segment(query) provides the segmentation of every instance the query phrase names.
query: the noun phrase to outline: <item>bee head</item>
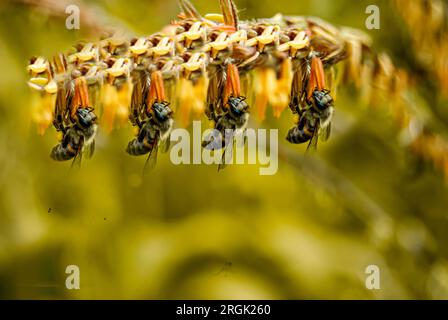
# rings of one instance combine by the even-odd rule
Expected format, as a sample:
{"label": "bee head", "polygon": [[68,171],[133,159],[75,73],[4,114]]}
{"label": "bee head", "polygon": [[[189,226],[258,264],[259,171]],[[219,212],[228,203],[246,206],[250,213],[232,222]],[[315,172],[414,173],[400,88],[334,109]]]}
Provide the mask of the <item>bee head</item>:
{"label": "bee head", "polygon": [[320,110],[324,110],[333,105],[333,99],[328,90],[324,90],[320,91],[321,90],[315,90],[313,93],[313,98],[315,102],[316,107]]}
{"label": "bee head", "polygon": [[77,121],[78,125],[82,128],[87,128],[89,127],[96,122],[97,117],[94,112],[92,108],[79,108],[77,111]]}
{"label": "bee head", "polygon": [[153,106],[153,111],[155,118],[159,121],[164,121],[168,120],[171,116],[173,112],[169,107],[169,103],[165,102],[160,103],[156,102]]}
{"label": "bee head", "polygon": [[237,116],[239,116],[247,112],[249,108],[248,104],[245,102],[246,98],[244,97],[240,97],[236,98],[234,97],[230,97],[228,101],[228,103],[231,113]]}

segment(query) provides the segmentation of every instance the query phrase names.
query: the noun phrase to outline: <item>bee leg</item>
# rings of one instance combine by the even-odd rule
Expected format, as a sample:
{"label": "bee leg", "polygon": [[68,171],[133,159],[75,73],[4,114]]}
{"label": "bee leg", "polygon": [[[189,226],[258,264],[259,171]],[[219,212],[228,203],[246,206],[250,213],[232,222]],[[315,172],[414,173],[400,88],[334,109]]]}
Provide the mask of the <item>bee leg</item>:
{"label": "bee leg", "polygon": [[206,136],[202,142],[202,146],[204,149],[211,150],[217,150],[222,149],[222,138],[220,133],[215,129],[210,133]]}
{"label": "bee leg", "polygon": [[158,149],[159,139],[157,138],[154,142],[154,144],[148,156],[143,169],[142,176],[145,176],[145,173],[149,171],[151,171],[156,167],[157,163],[158,153]]}
{"label": "bee leg", "polygon": [[[223,148],[221,162],[218,167],[218,172],[225,169],[227,166],[232,160],[233,156],[234,142],[233,136],[232,136],[230,141],[227,143],[225,139],[223,142]],[[229,148],[230,146],[230,150]]]}
{"label": "bee leg", "polygon": [[77,168],[81,168],[82,156],[82,151],[84,144],[84,137],[81,137],[79,143],[75,156],[72,163],[71,168],[73,168],[76,166]]}
{"label": "bee leg", "polygon": [[81,168],[82,156],[82,152],[81,152],[75,156],[73,160],[71,165],[71,169],[76,168],[74,167],[78,168]]}

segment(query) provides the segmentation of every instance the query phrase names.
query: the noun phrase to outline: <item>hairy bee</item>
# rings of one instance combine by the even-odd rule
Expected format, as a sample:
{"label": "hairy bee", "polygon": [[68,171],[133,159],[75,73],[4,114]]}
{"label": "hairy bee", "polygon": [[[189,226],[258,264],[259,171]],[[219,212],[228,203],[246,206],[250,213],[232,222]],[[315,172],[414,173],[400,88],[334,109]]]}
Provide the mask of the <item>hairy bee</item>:
{"label": "hairy bee", "polygon": [[293,144],[301,144],[310,141],[315,134],[316,128],[316,124],[317,118],[314,117],[313,112],[305,111],[300,117],[298,124],[288,131],[287,140],[288,141]]}
{"label": "hairy bee", "polygon": [[169,103],[165,102],[160,103],[156,103],[153,105],[154,115],[140,124],[138,136],[128,144],[126,151],[129,154],[133,156],[139,156],[147,154],[156,154],[159,142],[166,142],[173,125],[172,111],[169,107]]}
{"label": "hairy bee", "polygon": [[97,126],[96,122],[97,118],[92,108],[79,108],[76,112],[76,118],[77,120],[75,124],[64,130],[64,135],[62,141],[56,146],[52,150],[50,155],[53,160],[60,161],[67,161],[73,159],[81,155],[83,151],[88,150],[88,156],[93,155],[95,144],[94,140],[97,130]]}
{"label": "hairy bee", "polygon": [[226,130],[232,130],[233,132],[239,130],[244,130],[247,125],[249,118],[249,112],[248,114],[249,107],[245,100],[245,97],[230,97],[228,101],[228,111],[222,116],[218,120],[215,127],[217,130],[223,134],[225,134]]}
{"label": "hairy bee", "polygon": [[126,151],[129,155],[138,156],[149,154],[147,162],[149,162],[151,167],[155,166],[157,161],[158,149],[160,145],[164,146],[164,151],[168,150],[169,146],[169,137],[174,123],[173,116],[173,112],[170,107],[170,103],[166,101],[163,77],[161,71],[156,71],[149,76],[145,73],[141,76],[137,78],[133,93],[130,115],[130,119],[133,125],[138,127],[138,134],[136,138],[129,142]]}
{"label": "hairy bee", "polygon": [[215,128],[221,135],[222,143],[216,143],[216,137],[206,137],[202,144],[205,147],[215,150],[225,148],[230,138],[233,140],[233,136],[228,138],[227,133],[230,132],[234,135],[239,131],[244,131],[247,125],[249,117],[249,107],[244,96],[241,95],[241,88],[238,68],[233,64],[229,64],[227,67],[227,71],[218,82],[219,86],[215,92],[209,91],[208,101],[210,102],[209,107],[209,113],[210,117],[215,123]]}
{"label": "hairy bee", "polygon": [[94,151],[95,145],[94,139],[97,131],[97,117],[93,109],[90,105],[86,78],[80,77],[59,86],[58,90],[53,124],[58,131],[62,132],[63,136],[62,141],[52,149],[50,156],[53,160],[60,161],[65,161],[73,159],[81,160],[82,154],[86,151],[88,158],[92,156]]}
{"label": "hairy bee", "polygon": [[311,58],[310,72],[308,76],[307,69],[300,66],[294,80],[291,95],[291,102],[290,106],[293,111],[299,115],[299,120],[296,126],[288,131],[287,139],[290,143],[299,144],[309,142],[308,149],[312,148],[316,150],[319,137],[320,135],[324,141],[328,140],[331,132],[331,121],[334,111],[334,100],[329,91],[325,89],[325,80],[323,64],[320,58],[314,55]]}
{"label": "hairy bee", "polygon": [[299,144],[310,142],[308,148],[317,148],[318,138],[320,135],[324,141],[328,140],[331,132],[331,121],[333,113],[334,113],[333,100],[328,90],[315,90],[313,93],[312,99],[309,103],[310,105],[303,111],[299,111],[299,121],[297,125],[288,131],[287,139],[290,143]]}

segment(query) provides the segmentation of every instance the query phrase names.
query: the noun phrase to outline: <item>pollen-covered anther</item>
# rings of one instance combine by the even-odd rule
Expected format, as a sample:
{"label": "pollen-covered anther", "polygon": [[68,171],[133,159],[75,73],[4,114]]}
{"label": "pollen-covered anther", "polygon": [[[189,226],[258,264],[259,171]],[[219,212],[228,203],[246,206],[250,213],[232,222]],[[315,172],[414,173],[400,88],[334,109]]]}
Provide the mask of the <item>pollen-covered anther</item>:
{"label": "pollen-covered anther", "polygon": [[205,19],[215,22],[222,23],[224,23],[224,16],[222,14],[210,13],[212,14],[207,14],[205,15]]}
{"label": "pollen-covered anther", "polygon": [[215,41],[210,43],[210,45],[213,49],[217,51],[221,51],[225,49],[229,46],[230,42],[230,40],[226,32],[222,32]]}
{"label": "pollen-covered anther", "polygon": [[282,52],[286,52],[289,51],[291,57],[295,57],[299,51],[308,47],[309,47],[310,41],[309,37],[307,36],[306,32],[302,31],[295,38],[295,39],[286,43],[279,45],[278,50]]}
{"label": "pollen-covered anther", "polygon": [[126,60],[122,58],[121,58],[117,60],[112,67],[106,70],[109,75],[116,78],[124,75],[129,73],[129,69],[126,63]]}
{"label": "pollen-covered anther", "polygon": [[186,39],[193,41],[199,39],[204,33],[204,29],[201,22],[195,22],[190,29],[184,33],[183,33]]}
{"label": "pollen-covered anther", "polygon": [[173,51],[173,42],[171,38],[169,37],[163,37],[157,46],[151,49],[150,48],[151,54],[152,53],[157,56],[163,56]]}
{"label": "pollen-covered anther", "polygon": [[93,44],[91,43],[87,43],[80,52],[74,54],[74,57],[79,60],[84,62],[87,61],[91,60],[97,55],[97,51]]}
{"label": "pollen-covered anther", "polygon": [[186,70],[190,72],[193,72],[199,70],[199,69],[204,67],[204,62],[205,64],[204,58],[205,60],[205,55],[202,53],[195,53],[189,60],[188,62],[182,64],[182,67]]}
{"label": "pollen-covered anther", "polygon": [[130,50],[132,54],[137,55],[142,55],[146,53],[149,47],[147,40],[144,38],[139,38],[134,45],[130,47]]}
{"label": "pollen-covered anther", "polygon": [[33,64],[31,64],[27,67],[28,71],[32,72],[34,74],[38,74],[42,73],[46,71],[48,67],[48,61],[44,58],[40,57],[36,59]]}
{"label": "pollen-covered anther", "polygon": [[240,30],[230,35],[230,41],[233,43],[235,43],[243,41],[247,41],[247,32],[244,30]]}
{"label": "pollen-covered anther", "polygon": [[267,45],[272,43],[278,39],[279,27],[277,26],[268,26],[262,34],[263,35],[258,36],[258,42],[264,45]]}
{"label": "pollen-covered anther", "polygon": [[28,81],[28,85],[33,89],[40,91],[47,85],[49,81],[47,78],[43,77],[33,77]]}
{"label": "pollen-covered anther", "polygon": [[278,33],[279,31],[278,26],[268,26],[263,32],[262,34],[246,41],[245,45],[250,47],[257,46],[259,51],[263,51],[264,47],[268,45],[275,43],[278,38]]}
{"label": "pollen-covered anther", "polygon": [[51,80],[44,88],[45,91],[50,94],[56,94],[58,89],[58,88],[57,84],[55,80]]}
{"label": "pollen-covered anther", "polygon": [[229,37],[227,33],[222,31],[214,42],[211,42],[205,46],[203,51],[206,52],[211,52],[211,58],[216,58],[220,51],[227,49],[230,46],[231,42]]}

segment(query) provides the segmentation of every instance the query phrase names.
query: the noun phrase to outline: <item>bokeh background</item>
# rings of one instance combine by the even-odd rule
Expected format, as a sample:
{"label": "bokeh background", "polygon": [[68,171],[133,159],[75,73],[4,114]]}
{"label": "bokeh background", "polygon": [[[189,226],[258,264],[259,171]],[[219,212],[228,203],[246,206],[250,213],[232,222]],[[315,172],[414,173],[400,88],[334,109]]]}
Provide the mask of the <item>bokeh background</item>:
{"label": "bokeh background", "polygon": [[[50,2],[2,0],[0,4],[0,299],[234,299],[425,299],[448,298],[448,182],[439,170],[400,143],[400,131],[385,108],[372,108],[362,104],[352,87],[340,88],[332,140],[321,145],[317,155],[305,156],[303,146],[292,146],[281,140],[281,156],[278,174],[270,177],[258,175],[259,166],[231,166],[219,174],[214,166],[173,166],[166,155],[161,155],[156,170],[143,180],[141,172],[145,159],[135,159],[125,155],[124,148],[133,133],[130,128],[119,129],[109,135],[99,134],[96,155],[79,170],[70,170],[70,165],[52,162],[48,154],[56,140],[52,128],[42,137],[37,134],[30,115],[31,92],[26,83],[28,58],[34,55],[52,56],[82,39],[96,39],[91,29],[81,23],[80,31],[65,30],[65,15],[58,17],[58,6],[41,5]],[[446,133],[448,122],[448,102],[440,96],[434,79],[412,50],[412,34],[393,1],[311,0],[237,0],[242,18],[269,17],[277,13],[318,16],[334,23],[362,29],[374,37],[374,49],[387,51],[395,63],[419,78],[419,93],[427,115],[437,120],[439,132]],[[174,18],[179,11],[176,0],[84,1],[84,6],[93,12],[93,24],[110,23],[136,35],[153,34]],[[264,123],[251,122],[252,127],[279,128],[281,139],[291,126],[292,116],[286,111],[279,120],[268,117]],[[72,264],[79,265],[81,274],[81,290],[66,290],[65,285],[65,267]],[[381,30],[365,30],[366,7],[375,3],[381,8]],[[367,290],[365,268],[373,263],[381,269],[381,290]],[[195,0],[201,13],[219,11],[218,1]],[[415,28],[425,28],[424,22],[415,21]]]}

